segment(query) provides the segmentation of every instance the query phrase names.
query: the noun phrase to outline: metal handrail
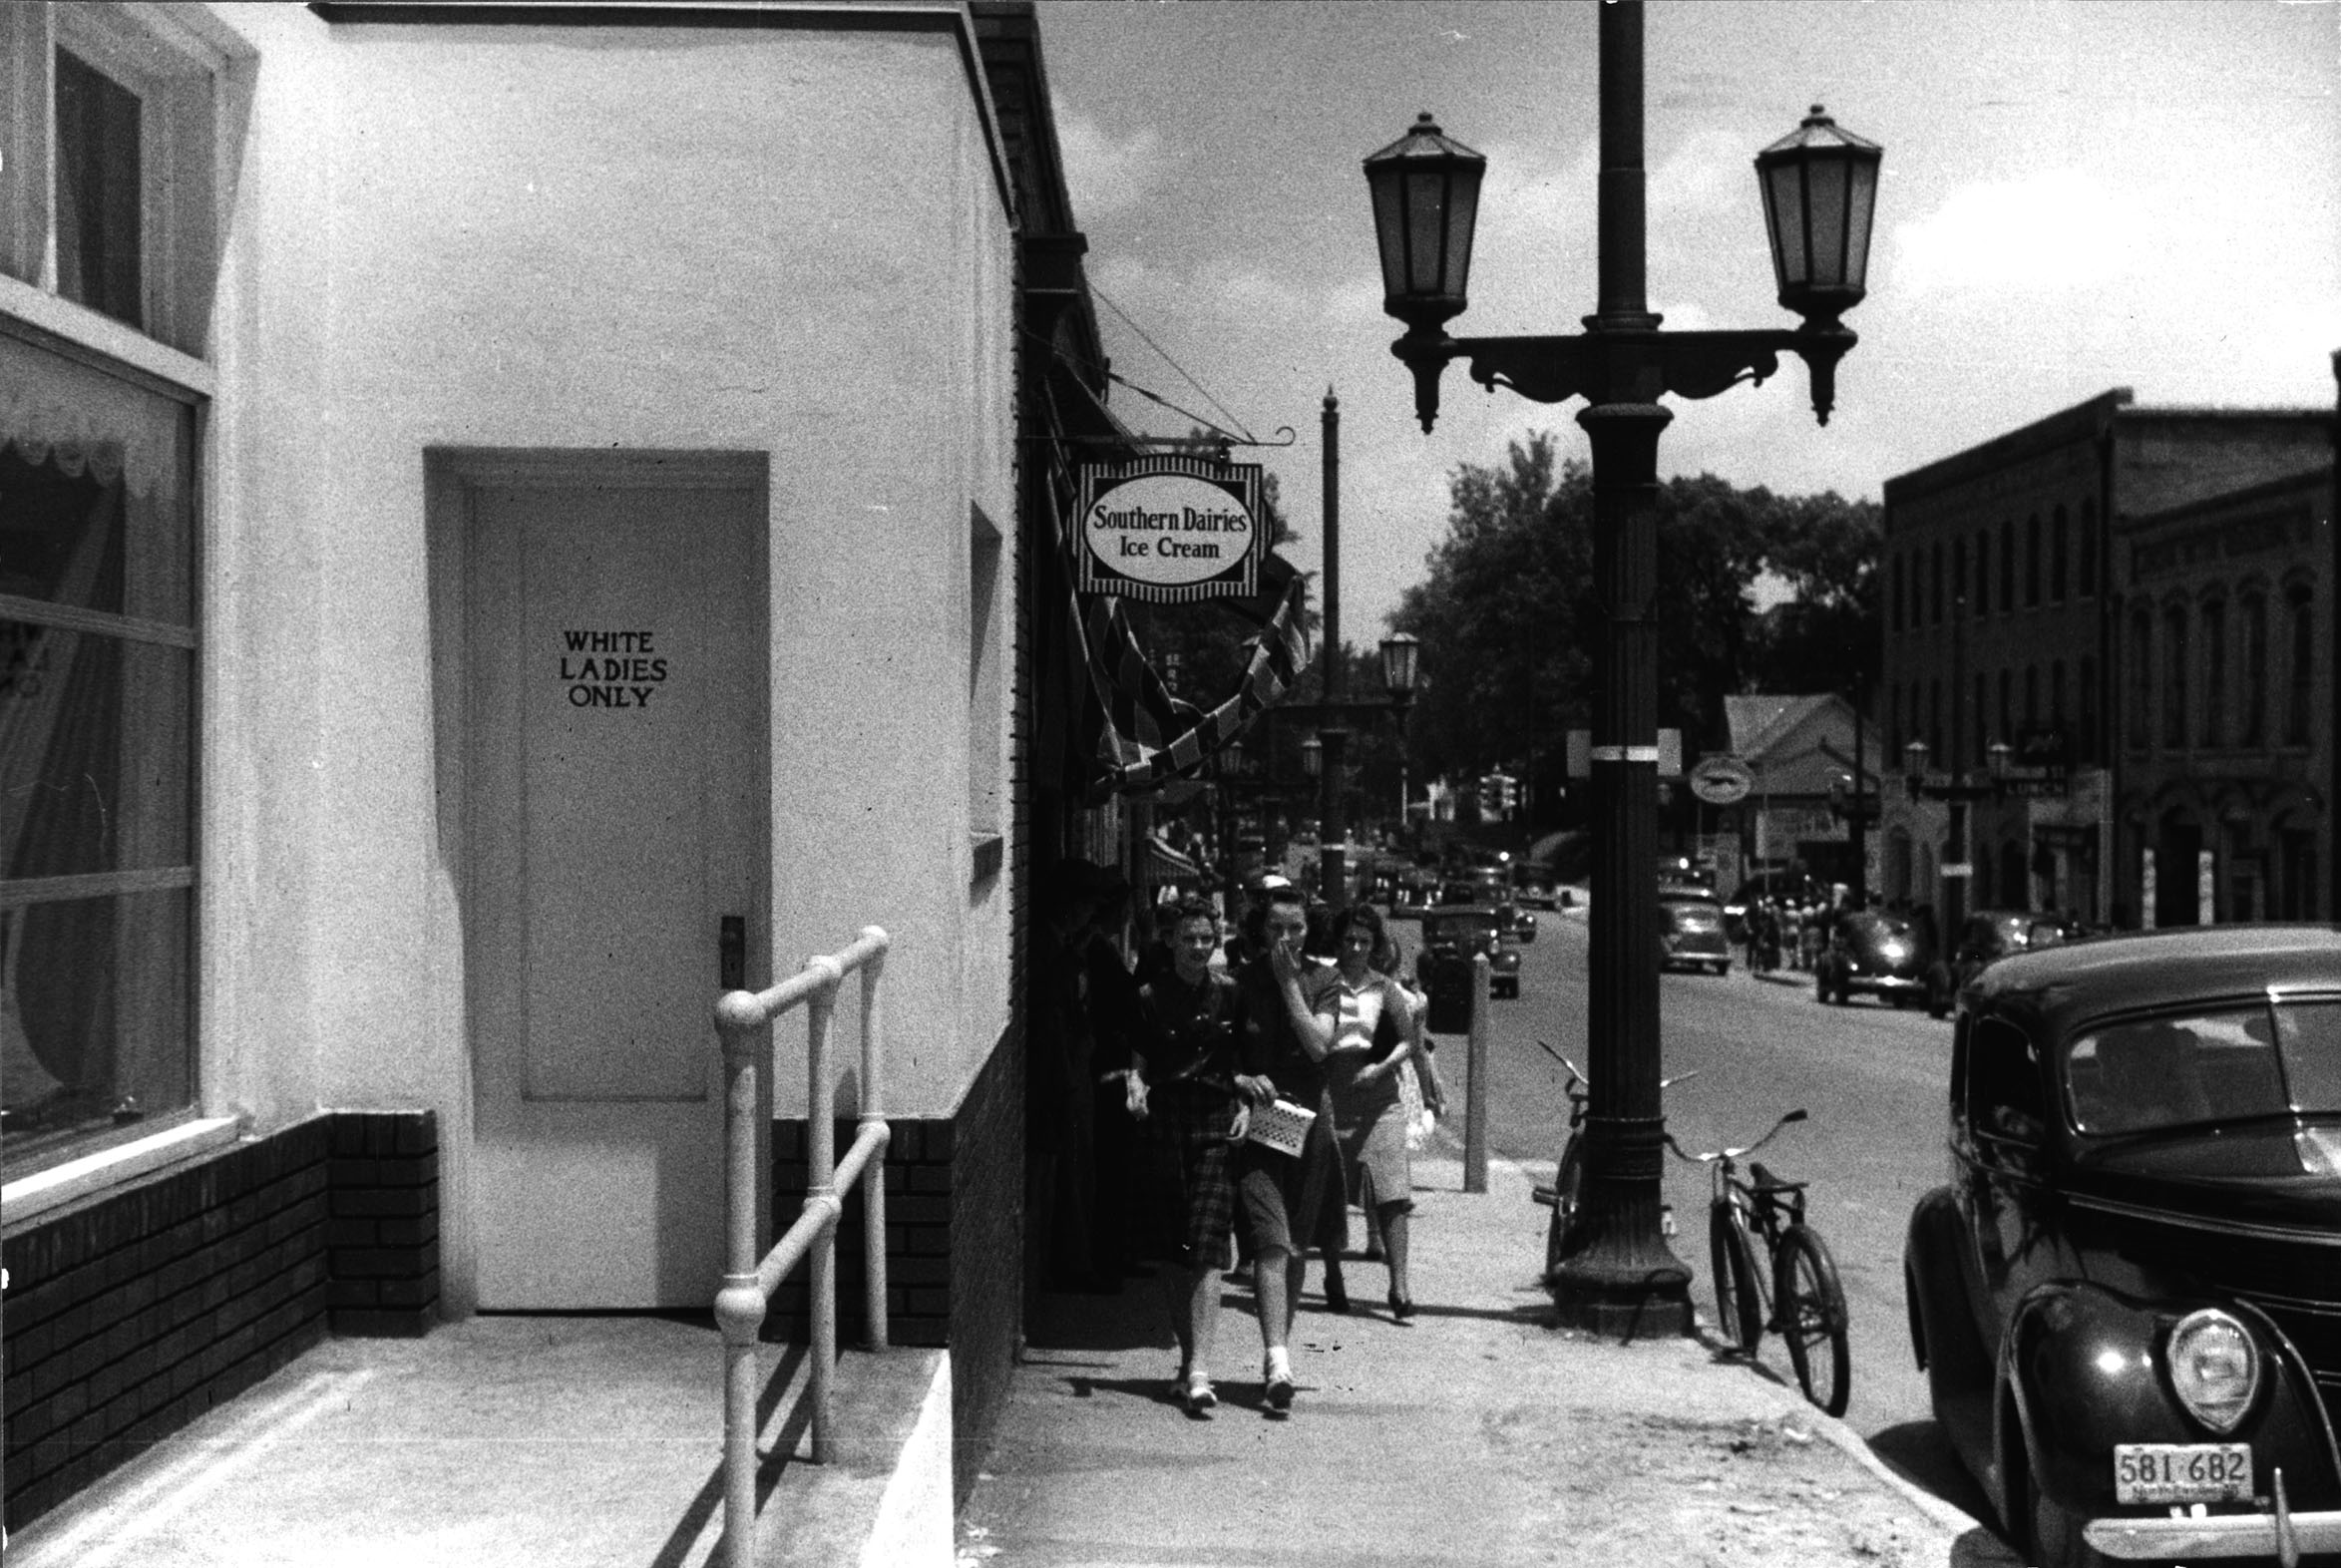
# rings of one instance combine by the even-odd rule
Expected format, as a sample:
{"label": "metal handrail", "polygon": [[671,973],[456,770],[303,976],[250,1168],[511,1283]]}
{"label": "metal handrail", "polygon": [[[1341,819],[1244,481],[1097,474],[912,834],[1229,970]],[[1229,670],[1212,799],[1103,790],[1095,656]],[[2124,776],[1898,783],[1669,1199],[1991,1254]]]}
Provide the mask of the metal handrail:
{"label": "metal handrail", "polygon": [[[725,1342],[724,1562],[728,1568],[749,1568],[754,1556],[758,1379],[757,1342],[772,1293],[810,1255],[812,1344],[810,1375],[812,1459],[823,1464],[834,1458],[836,1444],[831,1419],[831,1384],[836,1356],[835,1229],[843,1210],[840,1189],[863,1184],[868,1350],[886,1350],[888,1337],[883,1156],[891,1134],[883,1113],[883,1051],[878,986],[891,939],[875,925],[836,954],[812,957],[801,972],[760,992],[726,991],[714,1008],[726,1070],[726,1274],[713,1308]],[[757,1036],[785,1012],[803,1003],[808,1013],[808,1191],[800,1216],[761,1260],[756,1255],[757,1203],[768,1174],[761,1153]],[[837,992],[846,976],[858,971],[862,986],[862,1056],[860,1128],[843,1161],[834,1159],[834,1102],[829,1039]]]}

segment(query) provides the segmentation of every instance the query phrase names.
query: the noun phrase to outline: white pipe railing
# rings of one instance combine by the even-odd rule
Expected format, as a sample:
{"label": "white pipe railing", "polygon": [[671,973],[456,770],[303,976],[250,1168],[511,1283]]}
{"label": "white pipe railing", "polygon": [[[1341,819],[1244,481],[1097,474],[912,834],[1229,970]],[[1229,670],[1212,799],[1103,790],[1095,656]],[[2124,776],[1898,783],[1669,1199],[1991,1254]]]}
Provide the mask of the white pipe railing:
{"label": "white pipe railing", "polygon": [[[812,957],[800,973],[760,992],[729,991],[714,1008],[726,1069],[726,1275],[714,1305],[725,1356],[724,1562],[728,1568],[748,1568],[754,1558],[759,1333],[773,1292],[810,1255],[812,1459],[825,1464],[836,1454],[830,1403],[836,1350],[835,1229],[843,1210],[839,1191],[863,1184],[868,1350],[885,1350],[888,1342],[883,1155],[891,1134],[883,1113],[883,1061],[879,983],[891,940],[882,928],[870,927],[837,954]],[[759,1194],[770,1177],[760,1119],[757,1036],[800,1002],[807,1008],[807,1196],[798,1219],[760,1261],[756,1254]],[[861,1108],[858,1134],[842,1162],[834,1159],[834,1090],[830,1065],[830,1028],[839,986],[856,970],[862,975]]]}

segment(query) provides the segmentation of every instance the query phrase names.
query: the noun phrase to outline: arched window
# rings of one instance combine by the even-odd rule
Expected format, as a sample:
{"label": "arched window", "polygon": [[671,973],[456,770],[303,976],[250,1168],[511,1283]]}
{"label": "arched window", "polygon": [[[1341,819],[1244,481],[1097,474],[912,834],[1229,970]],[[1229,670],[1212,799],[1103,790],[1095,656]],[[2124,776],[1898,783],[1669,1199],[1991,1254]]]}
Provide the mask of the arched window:
{"label": "arched window", "polygon": [[2097,667],[2094,657],[2086,656],[2079,661],[2076,700],[2079,735],[2078,762],[2096,763],[2102,756],[2099,726],[2098,683]]}
{"label": "arched window", "polygon": [[2243,638],[2245,645],[2242,658],[2243,691],[2239,709],[2238,743],[2245,747],[2263,747],[2266,743],[2266,718],[2270,663],[2269,625],[2266,598],[2256,592],[2242,599]]}
{"label": "arched window", "polygon": [[1953,609],[1956,615],[1959,607],[1958,600],[1965,596],[1967,588],[1967,566],[1966,543],[1964,537],[1954,541],[1952,558]]}
{"label": "arched window", "polygon": [[2035,513],[2028,518],[2026,534],[2025,602],[2028,607],[2040,605],[2042,592],[2042,533],[2039,515]]}
{"label": "arched window", "polygon": [[2133,749],[2146,749],[2151,741],[2153,667],[2152,662],[2152,623],[2150,610],[2143,606],[2134,613],[2132,623],[2131,700],[2127,726],[2129,746]]}
{"label": "arched window", "polygon": [[2000,588],[1998,600],[2003,610],[2013,610],[2016,606],[2016,562],[2012,520],[2003,520],[2000,529],[1999,552],[2000,576]]}
{"label": "arched window", "polygon": [[1943,621],[1945,608],[1945,572],[1942,546],[1939,540],[1931,546],[1930,575],[1931,579],[1930,599],[1931,622],[1938,625]]}
{"label": "arched window", "polygon": [[2187,641],[2187,613],[2184,605],[2172,605],[2164,611],[2164,638],[2163,661],[2164,675],[2162,740],[2166,748],[2183,749],[2187,743],[2187,688],[2190,674]]}
{"label": "arched window", "polygon": [[1989,612],[1991,605],[1991,593],[1989,549],[1990,533],[1988,529],[1978,530],[1975,540],[1975,612],[1979,617]]}
{"label": "arched window", "polygon": [[2224,741],[2222,732],[2227,701],[2227,678],[2225,601],[2213,598],[2202,603],[2200,614],[2203,696],[2201,707],[2200,745],[2217,748]]}
{"label": "arched window", "polygon": [[2051,541],[2050,581],[2050,596],[2053,602],[2064,603],[2068,594],[2069,526],[2067,509],[2062,503],[2054,508]]}
{"label": "arched window", "polygon": [[1997,732],[1993,738],[2013,744],[2015,731],[2012,694],[2013,688],[2012,670],[2003,669],[1999,674],[1998,688]]}
{"label": "arched window", "polygon": [[2304,745],[2308,743],[2315,673],[2310,590],[2304,587],[2296,587],[2287,595],[2290,653],[2288,695],[2285,728],[2285,744]]}
{"label": "arched window", "polygon": [[[2052,662],[2050,689],[2050,720],[2052,728],[2062,733],[2065,729],[2068,711],[2067,692],[2067,671],[2065,662],[2061,659]],[[2071,744],[2071,736],[2064,736],[2068,749]]]}
{"label": "arched window", "polygon": [[2038,728],[2040,717],[2040,673],[2038,665],[2029,665],[2025,671],[2024,684],[2024,729],[2028,731]]}
{"label": "arched window", "polygon": [[2078,592],[2085,597],[2094,596],[2098,589],[2098,557],[2097,514],[2094,499],[2085,499],[2081,506],[2079,528]]}

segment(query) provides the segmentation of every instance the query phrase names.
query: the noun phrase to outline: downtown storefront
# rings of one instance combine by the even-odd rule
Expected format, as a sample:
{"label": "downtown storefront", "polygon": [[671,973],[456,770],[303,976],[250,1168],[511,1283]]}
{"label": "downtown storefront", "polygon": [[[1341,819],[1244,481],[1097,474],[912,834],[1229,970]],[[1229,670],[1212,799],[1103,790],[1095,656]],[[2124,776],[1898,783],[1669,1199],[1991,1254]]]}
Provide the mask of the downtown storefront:
{"label": "downtown storefront", "polygon": [[[0,149],[0,1098],[5,1098],[7,1510],[17,1523],[330,1333],[411,1333],[476,1310],[704,1309],[720,1243],[719,1072],[708,1010],[720,980],[763,985],[874,923],[890,932],[888,1109],[923,1201],[907,1204],[896,1343],[952,1346],[962,1419],[979,1433],[1015,1344],[1019,1046],[1013,980],[1028,819],[1017,377],[1021,202],[1061,189],[1028,7],[574,7],[554,26],[500,5],[7,7],[0,42],[23,104]],[[775,1186],[786,1189],[806,1103],[801,1068],[775,1086]]]}

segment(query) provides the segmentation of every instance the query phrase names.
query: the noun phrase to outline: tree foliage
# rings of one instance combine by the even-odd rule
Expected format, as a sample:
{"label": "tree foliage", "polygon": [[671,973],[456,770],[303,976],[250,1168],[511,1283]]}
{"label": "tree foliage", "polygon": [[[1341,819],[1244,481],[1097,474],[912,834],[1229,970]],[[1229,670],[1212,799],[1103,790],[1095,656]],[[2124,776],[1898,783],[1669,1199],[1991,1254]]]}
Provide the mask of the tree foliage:
{"label": "tree foliage", "polygon": [[[1594,569],[1593,490],[1587,465],[1558,459],[1554,437],[1541,432],[1511,446],[1499,465],[1461,465],[1451,478],[1448,533],[1428,555],[1426,580],[1407,589],[1394,622],[1422,639],[1423,692],[1409,736],[1417,770],[1467,777],[1501,766],[1534,778],[1546,803],[1563,775],[1567,729],[1590,726],[1606,614]],[[1784,497],[1704,475],[1664,482],[1657,501],[1659,572],[1652,608],[1658,631],[1658,724],[1683,729],[1686,754],[1724,746],[1723,698],[1748,691],[1851,691],[1878,660],[1878,628],[1873,584],[1879,545],[1878,508],[1834,496]],[[1756,587],[1766,573],[1785,584],[1790,596],[1767,612],[1757,610]]]}

